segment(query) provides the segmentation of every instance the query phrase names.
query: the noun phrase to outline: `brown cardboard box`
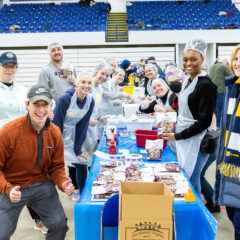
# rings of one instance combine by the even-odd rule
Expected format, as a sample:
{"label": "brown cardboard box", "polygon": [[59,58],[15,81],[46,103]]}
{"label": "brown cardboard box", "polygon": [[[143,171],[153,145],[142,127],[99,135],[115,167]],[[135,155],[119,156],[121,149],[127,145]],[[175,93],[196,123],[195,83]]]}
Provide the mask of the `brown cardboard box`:
{"label": "brown cardboard box", "polygon": [[164,183],[155,183],[133,182],[121,182],[120,186],[119,199],[119,218],[118,239],[121,240],[172,240],[173,199],[173,195],[168,188]]}

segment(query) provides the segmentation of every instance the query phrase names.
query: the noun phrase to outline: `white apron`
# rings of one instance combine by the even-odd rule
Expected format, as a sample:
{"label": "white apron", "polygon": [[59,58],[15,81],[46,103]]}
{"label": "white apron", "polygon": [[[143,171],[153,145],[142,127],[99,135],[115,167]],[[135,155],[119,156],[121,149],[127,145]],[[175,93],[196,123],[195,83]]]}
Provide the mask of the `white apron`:
{"label": "white apron", "polygon": [[[181,140],[177,140],[176,143],[177,157],[179,163],[185,171],[189,179],[192,174],[196,164],[201,142],[206,133],[207,130],[205,130],[200,133],[194,136],[187,139]],[[182,90],[180,93],[178,100],[179,109],[177,122],[176,127],[176,132],[178,133],[188,128],[196,122],[197,120],[194,119],[188,105],[188,97],[194,90],[198,81],[198,76],[203,76],[207,74],[202,72],[197,76],[195,77],[189,86],[185,89],[186,85],[188,84],[189,80],[184,81]]]}
{"label": "white apron", "polygon": [[154,96],[154,93],[152,87],[152,81],[154,81],[149,79],[148,83],[147,84],[147,91],[150,96]]}
{"label": "white apron", "polygon": [[[87,134],[84,142],[82,146],[82,150],[86,156],[87,158],[87,163],[90,167],[93,158],[93,154],[95,151],[98,145],[98,139],[100,139],[103,131],[103,129],[102,125],[98,120],[95,126],[91,126],[89,125],[87,132]],[[94,87],[92,91],[92,95],[95,101],[95,104],[94,109],[92,114],[92,118],[95,118],[97,114],[98,115],[101,115],[101,108],[100,104],[101,102],[103,89],[102,89],[101,85],[94,86]]]}
{"label": "white apron", "polygon": [[77,104],[77,96],[76,92],[75,92],[71,99],[71,101],[68,109],[67,110],[63,126],[63,132],[64,152],[64,158],[67,163],[80,163],[74,151],[74,144],[75,140],[76,126],[79,121],[84,117],[89,110],[90,105],[92,100],[92,96],[90,94],[86,96],[86,101],[84,106],[83,109],[80,109]]}
{"label": "white apron", "polygon": [[[101,85],[99,83],[99,85],[94,87],[93,89],[93,93],[92,93],[94,97],[95,103],[94,109],[94,113],[92,115],[94,118],[97,114],[98,115],[102,117],[102,112],[101,103],[103,90]],[[95,127],[94,126],[96,133],[96,141],[100,139],[102,139],[101,138],[103,131],[103,127],[101,123],[102,122],[97,121],[97,123]]]}
{"label": "white apron", "polygon": [[[109,80],[103,84],[102,83],[103,88],[103,92],[107,93],[102,97],[101,102],[101,115],[102,117],[108,115],[116,115],[123,114],[123,104],[121,100],[119,99],[122,97],[122,93],[119,90],[119,89],[118,85],[115,85],[114,81],[111,79]],[[108,93],[105,92],[109,92],[114,95],[114,98],[111,97],[113,96],[108,96]],[[116,105],[118,106],[114,106],[114,104]]]}

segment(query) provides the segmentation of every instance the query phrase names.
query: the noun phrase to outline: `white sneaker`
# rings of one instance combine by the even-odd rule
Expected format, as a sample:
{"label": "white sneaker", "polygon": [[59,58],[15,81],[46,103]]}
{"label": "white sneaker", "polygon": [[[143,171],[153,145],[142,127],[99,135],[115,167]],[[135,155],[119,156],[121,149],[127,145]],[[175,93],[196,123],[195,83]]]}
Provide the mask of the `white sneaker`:
{"label": "white sneaker", "polygon": [[48,230],[43,224],[41,221],[42,220],[37,220],[39,219],[35,220],[34,227],[35,230],[40,231],[41,231],[43,235],[46,235],[48,231]]}

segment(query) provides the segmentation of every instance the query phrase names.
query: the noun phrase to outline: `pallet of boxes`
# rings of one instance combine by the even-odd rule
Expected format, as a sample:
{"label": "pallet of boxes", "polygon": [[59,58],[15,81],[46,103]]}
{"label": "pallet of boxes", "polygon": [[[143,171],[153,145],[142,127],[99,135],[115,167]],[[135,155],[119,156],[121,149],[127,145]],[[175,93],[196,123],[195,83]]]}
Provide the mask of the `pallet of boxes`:
{"label": "pallet of boxes", "polygon": [[133,182],[121,182],[120,186],[119,199],[119,218],[118,239],[121,240],[168,240],[172,240],[173,224],[173,195],[166,185],[163,183],[155,183]]}

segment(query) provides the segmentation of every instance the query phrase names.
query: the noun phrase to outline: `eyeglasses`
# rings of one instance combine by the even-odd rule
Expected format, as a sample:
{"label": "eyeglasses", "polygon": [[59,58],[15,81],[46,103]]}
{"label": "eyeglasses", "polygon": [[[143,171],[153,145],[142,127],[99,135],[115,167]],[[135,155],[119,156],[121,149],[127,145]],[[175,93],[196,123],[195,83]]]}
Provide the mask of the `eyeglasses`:
{"label": "eyeglasses", "polygon": [[6,69],[16,69],[17,67],[17,65],[3,65],[1,64],[2,67]]}

